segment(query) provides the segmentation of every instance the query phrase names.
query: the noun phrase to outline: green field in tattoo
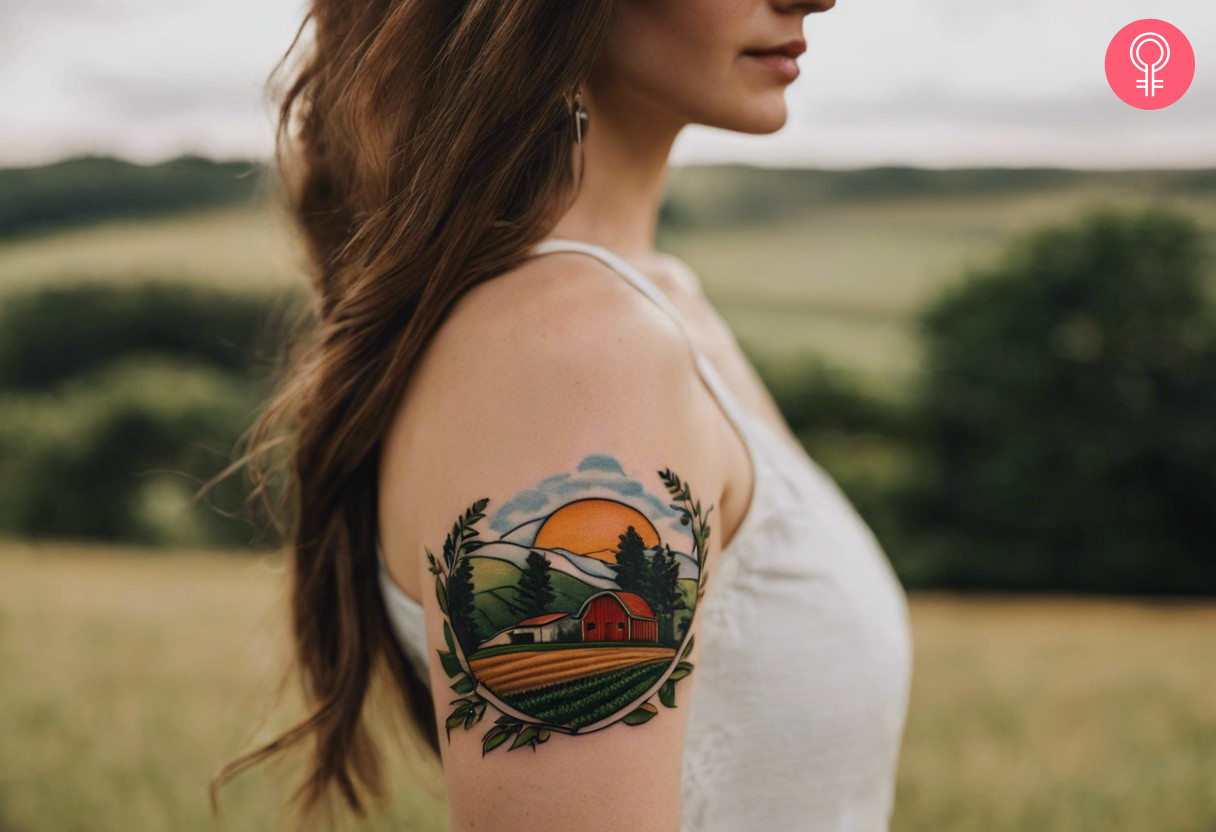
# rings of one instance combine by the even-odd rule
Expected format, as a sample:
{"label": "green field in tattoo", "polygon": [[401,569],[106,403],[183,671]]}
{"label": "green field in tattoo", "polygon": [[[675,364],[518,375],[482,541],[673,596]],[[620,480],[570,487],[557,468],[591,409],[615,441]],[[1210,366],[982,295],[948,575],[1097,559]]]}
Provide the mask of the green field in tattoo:
{"label": "green field in tattoo", "polygon": [[569,725],[574,728],[581,727],[616,712],[633,701],[658,680],[666,670],[666,666],[650,664],[638,666],[585,677],[577,681],[561,683],[530,691],[525,694],[507,695],[503,697],[508,704],[546,721]]}
{"label": "green field in tattoo", "polygon": [[709,505],[704,510],[687,485],[668,468],[657,472],[658,482],[650,485],[626,474],[619,462],[607,454],[584,457],[574,472],[555,475],[497,505],[487,520],[488,498],[478,499],[455,521],[439,556],[425,549],[443,621],[445,648],[438,651],[441,664],[456,695],[444,723],[449,741],[453,728],[473,729],[492,705],[499,715],[482,737],[483,754],[500,746],[535,749],[557,731],[575,736],[615,724],[642,725],[659,713],[656,703],[674,709],[676,684],[691,673],[692,619],[705,588]]}

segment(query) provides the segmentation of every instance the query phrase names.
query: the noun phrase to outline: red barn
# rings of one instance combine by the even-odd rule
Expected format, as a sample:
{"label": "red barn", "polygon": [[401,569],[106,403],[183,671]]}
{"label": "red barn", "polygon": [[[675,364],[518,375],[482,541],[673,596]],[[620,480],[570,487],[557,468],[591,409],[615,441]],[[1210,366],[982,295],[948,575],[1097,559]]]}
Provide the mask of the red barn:
{"label": "red barn", "polygon": [[640,596],[634,593],[622,591],[605,590],[586,598],[576,617],[581,621],[582,641],[624,641],[629,640],[658,641],[657,618],[648,603]]}

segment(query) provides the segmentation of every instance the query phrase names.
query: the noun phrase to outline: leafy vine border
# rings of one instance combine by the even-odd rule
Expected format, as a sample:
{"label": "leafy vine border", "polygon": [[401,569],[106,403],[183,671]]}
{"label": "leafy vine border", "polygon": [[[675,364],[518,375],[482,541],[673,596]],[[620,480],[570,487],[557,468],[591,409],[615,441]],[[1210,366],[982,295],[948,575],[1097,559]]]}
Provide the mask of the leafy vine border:
{"label": "leafy vine border", "polygon": [[[447,650],[438,650],[442,667],[452,682],[450,686],[460,697],[449,702],[454,708],[444,722],[449,743],[452,729],[462,725],[468,731],[482,719],[490,703],[476,691],[476,680],[461,658],[449,624],[447,586],[458,561],[484,544],[475,526],[485,515],[488,498],[483,498],[473,503],[454,524],[444,542],[442,567],[428,547],[424,547],[429,563],[429,571],[436,576],[436,598],[444,615],[443,630]],[[700,500],[694,500],[688,487],[670,468],[657,472],[675,502],[668,504],[679,513],[681,525],[690,526],[698,568],[697,607],[705,591],[707,572],[705,561],[710,528],[705,522],[713,506],[702,512]],[[515,736],[508,750],[529,746],[535,751],[537,745],[549,740],[551,728],[503,713],[495,721],[495,725],[482,738],[483,756]],[[694,635],[690,635],[680,655],[680,661],[657,692],[660,702],[668,708],[675,708],[675,683],[691,673],[694,665],[686,659],[693,646]],[[645,702],[618,720],[629,725],[643,724],[656,715],[658,709],[651,702]]]}

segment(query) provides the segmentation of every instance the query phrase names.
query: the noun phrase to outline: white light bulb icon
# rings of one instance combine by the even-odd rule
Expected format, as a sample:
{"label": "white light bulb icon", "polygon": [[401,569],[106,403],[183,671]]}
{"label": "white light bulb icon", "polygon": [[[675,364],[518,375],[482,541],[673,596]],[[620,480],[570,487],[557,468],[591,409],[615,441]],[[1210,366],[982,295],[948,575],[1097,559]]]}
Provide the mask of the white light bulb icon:
{"label": "white light bulb icon", "polygon": [[[1133,40],[1130,47],[1130,58],[1133,65],[1145,74],[1144,79],[1136,82],[1137,87],[1144,90],[1146,96],[1155,96],[1155,91],[1163,86],[1163,81],[1156,78],[1155,74],[1168,63],[1170,52],[1168,43],[1164,37],[1156,33],[1150,32],[1144,32]],[[1146,43],[1152,43],[1158,47],[1159,55],[1156,61],[1150,64],[1139,57],[1139,49]]]}

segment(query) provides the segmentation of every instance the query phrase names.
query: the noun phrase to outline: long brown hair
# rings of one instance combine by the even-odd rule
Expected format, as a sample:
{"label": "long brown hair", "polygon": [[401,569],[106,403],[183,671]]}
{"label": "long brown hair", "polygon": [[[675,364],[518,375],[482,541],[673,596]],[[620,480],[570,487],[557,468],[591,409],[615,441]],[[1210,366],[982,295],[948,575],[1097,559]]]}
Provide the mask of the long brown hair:
{"label": "long brown hair", "polygon": [[[394,639],[377,580],[377,476],[381,446],[416,359],[455,301],[470,287],[515,267],[560,218],[581,183],[582,168],[572,130],[571,95],[587,80],[603,41],[613,4],[599,0],[312,0],[297,33],[269,79],[268,88],[285,75],[277,108],[275,166],[287,205],[304,238],[312,268],[309,326],[285,352],[285,377],[246,436],[253,500],[261,495],[287,539],[293,677],[300,680],[309,715],[277,738],[225,764],[211,779],[212,809],[218,814],[217,789],[245,767],[311,739],[306,775],[291,801],[297,804],[297,829],[311,821],[336,788],[355,815],[366,815],[366,797],[385,799],[382,766],[364,714],[370,688],[386,667],[409,721],[436,755],[440,754],[432,696]],[[281,488],[277,510],[267,499],[271,483]],[[311,47],[298,56],[310,21]]]}

